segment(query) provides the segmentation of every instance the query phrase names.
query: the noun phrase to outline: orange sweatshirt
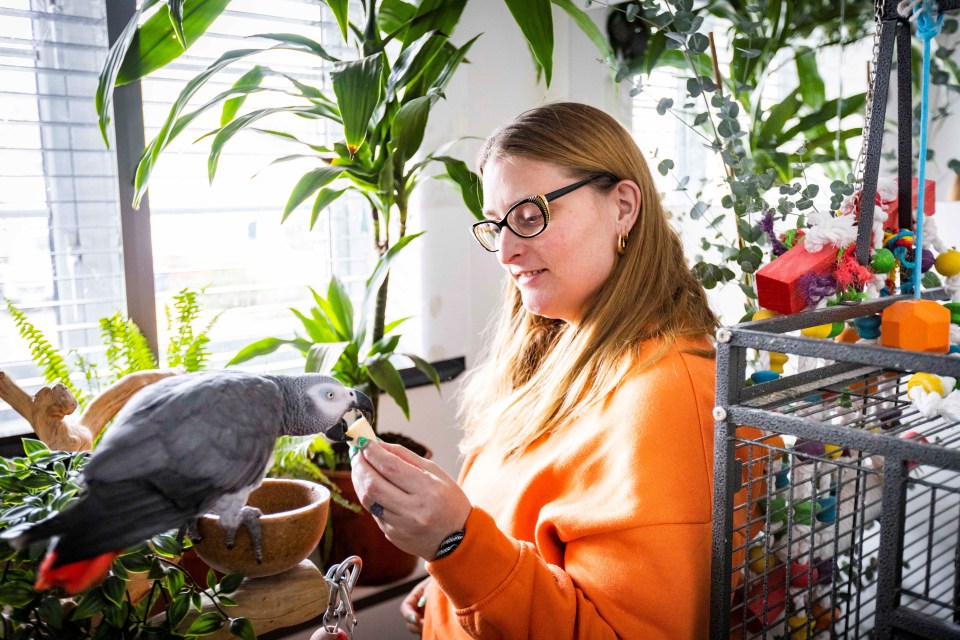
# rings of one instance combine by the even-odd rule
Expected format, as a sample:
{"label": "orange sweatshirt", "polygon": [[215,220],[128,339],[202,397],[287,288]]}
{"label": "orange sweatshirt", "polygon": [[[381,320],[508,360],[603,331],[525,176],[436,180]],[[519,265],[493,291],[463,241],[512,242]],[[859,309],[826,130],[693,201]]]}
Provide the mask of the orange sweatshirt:
{"label": "orange sweatshirt", "polygon": [[713,417],[715,361],[681,351],[709,346],[707,339],[679,342],[654,366],[624,379],[618,391],[564,428],[512,460],[486,452],[465,460],[460,482],[474,505],[466,523],[464,540],[451,555],[426,565],[434,580],[428,592],[423,638],[447,640],[469,638],[520,640],[526,638],[599,640],[607,638],[683,640],[708,637],[712,506]]}

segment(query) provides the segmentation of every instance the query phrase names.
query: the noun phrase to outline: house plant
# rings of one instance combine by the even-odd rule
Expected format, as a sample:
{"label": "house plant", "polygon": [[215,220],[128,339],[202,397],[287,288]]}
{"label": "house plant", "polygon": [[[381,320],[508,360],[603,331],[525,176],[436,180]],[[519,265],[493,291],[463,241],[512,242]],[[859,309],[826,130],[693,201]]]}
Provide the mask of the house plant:
{"label": "house plant", "polygon": [[[673,117],[696,132],[725,168],[723,190],[696,189],[671,158],[662,158],[657,167],[662,175],[674,177],[678,189],[688,194],[691,206],[685,216],[703,222],[702,252],[695,257],[694,271],[706,288],[736,282],[743,295],[745,320],[758,310],[753,276],[771,247],[769,239],[774,222],[786,223],[788,234],[805,228],[809,215],[820,210],[834,211],[855,191],[856,169],[846,141],[861,135],[866,94],[857,93],[828,100],[815,51],[833,45],[845,46],[868,38],[875,28],[873,2],[818,1],[804,4],[802,12],[789,0],[755,3],[736,0],[713,0],[695,5],[691,0],[636,0],[611,6],[613,47],[618,53],[617,77],[632,83],[631,94],[652,101],[661,115]],[[682,105],[643,84],[644,76],[659,67],[672,67],[685,79],[686,94]],[[933,84],[958,85],[958,69],[947,46],[934,57]],[[778,75],[783,99],[772,103],[762,98],[774,75],[787,65],[796,73]],[[731,45],[727,51],[716,54],[709,29],[725,32]],[[817,164],[830,184],[815,184],[806,171]],[[946,33],[957,31],[957,19],[948,18],[943,28]],[[949,116],[948,104],[934,115],[934,119]],[[854,126],[846,124],[848,116],[854,120]],[[830,194],[828,207],[822,194]]]}
{"label": "house plant", "polygon": [[[211,570],[204,585],[176,561],[190,545],[189,541],[179,542],[173,532],[156,536],[148,542],[127,550],[112,563],[110,575],[102,584],[73,599],[64,599],[55,591],[35,592],[32,588],[44,549],[36,547],[17,553],[4,541],[0,541],[0,560],[5,565],[0,580],[0,635],[11,640],[37,639],[74,640],[93,638],[185,638],[206,635],[227,626],[234,637],[256,638],[251,624],[246,618],[229,616],[230,595],[240,586],[243,575],[229,574],[218,580]],[[66,507],[79,489],[76,479],[90,455],[86,452],[51,451],[39,440],[24,439],[25,457],[0,460],[0,531],[25,522],[36,522]],[[213,603],[213,610],[189,619],[191,609],[200,611],[203,597]]]}

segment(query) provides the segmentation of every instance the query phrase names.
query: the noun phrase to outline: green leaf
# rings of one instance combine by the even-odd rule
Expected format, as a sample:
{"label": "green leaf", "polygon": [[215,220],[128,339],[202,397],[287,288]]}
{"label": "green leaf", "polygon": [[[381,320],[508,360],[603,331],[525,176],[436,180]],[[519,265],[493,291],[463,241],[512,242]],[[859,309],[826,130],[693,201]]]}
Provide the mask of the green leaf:
{"label": "green leaf", "polygon": [[[168,64],[184,53],[184,47],[177,39],[168,9],[164,6],[147,20],[139,29],[119,70],[116,81],[117,86],[137,80]],[[205,33],[214,20],[225,10],[231,0],[191,0],[185,4],[182,23],[184,40],[188,49],[201,36]]]}
{"label": "green leaf", "polygon": [[412,361],[415,367],[426,375],[436,387],[439,392],[441,390],[439,373],[433,365],[419,356],[408,353],[401,354]]}
{"label": "green leaf", "polygon": [[171,628],[175,629],[185,618],[190,606],[190,599],[189,594],[185,593],[184,594],[176,595],[168,606],[166,612],[168,622]]}
{"label": "green leaf", "polygon": [[383,68],[383,53],[378,53],[358,60],[337,63],[331,75],[332,82],[344,128],[344,137],[352,159],[367,136],[370,119],[380,100],[382,87],[381,76]]}
{"label": "green leaf", "polygon": [[73,611],[70,616],[72,620],[83,620],[90,617],[107,607],[108,602],[100,588],[96,588],[87,592],[82,598],[77,606]]}
{"label": "green leaf", "polygon": [[335,328],[339,325],[341,336],[346,339],[350,337],[353,333],[354,311],[352,303],[347,290],[339,279],[334,276],[328,285],[327,298],[336,320]]}
{"label": "green leaf", "polygon": [[219,588],[219,593],[228,594],[236,592],[240,586],[244,578],[244,574],[235,572],[227,575],[220,581]]}
{"label": "green leaf", "polygon": [[796,115],[801,103],[800,95],[799,87],[786,96],[783,101],[772,107],[761,119],[761,123],[758,139],[755,144],[759,146],[771,146],[775,140],[777,135],[783,131],[788,120]]}
{"label": "green leaf", "polygon": [[126,587],[124,581],[115,576],[110,576],[105,579],[101,585],[104,595],[109,601],[118,606],[123,602],[126,592]]}
{"label": "green leaf", "polygon": [[37,453],[45,453],[50,451],[47,445],[40,440],[29,438],[22,438],[21,440],[25,455],[30,456]]}
{"label": "green leaf", "polygon": [[167,0],[169,16],[169,20],[176,39],[183,50],[186,50],[187,44],[183,26],[183,10],[184,0]]}
{"label": "green leaf", "polygon": [[823,105],[825,100],[825,86],[824,81],[819,72],[815,51],[808,47],[799,47],[795,57],[799,89],[803,97],[803,102],[814,110],[820,109]]}
{"label": "green leaf", "polygon": [[[237,80],[232,87],[233,90],[241,90],[259,87],[265,75],[263,66],[256,65]],[[246,98],[246,92],[239,95],[224,102],[220,120],[221,127],[233,120]]]}
{"label": "green leaf", "polygon": [[99,126],[105,145],[109,147],[109,141],[106,128],[110,121],[109,114],[112,101],[114,87],[123,61],[137,32],[137,26],[142,13],[157,4],[158,0],[144,0],[143,4],[134,14],[110,49],[99,77],[95,100],[96,109],[99,117]]}
{"label": "green leaf", "polygon": [[324,188],[319,191],[315,200],[311,214],[309,229],[312,230],[318,220],[320,213],[327,207],[340,197],[347,189],[332,189]]}
{"label": "green leaf", "polygon": [[343,40],[346,41],[348,37],[349,15],[348,17],[349,7],[349,0],[324,0],[331,10],[339,26]]}
{"label": "green leaf", "polygon": [[404,7],[400,7],[398,3],[389,3],[394,20],[405,14],[409,16],[405,23],[391,33],[389,37],[395,37],[403,42],[405,46],[420,39],[424,34],[430,31],[436,31],[447,34],[451,34],[459,21],[467,0],[419,0],[415,5],[415,11],[411,13]]}
{"label": "green leaf", "polygon": [[385,324],[384,329],[384,334],[386,335],[388,334],[404,322],[410,319],[412,317],[408,316],[409,317],[404,317]]}
{"label": "green leaf", "polygon": [[377,386],[391,397],[403,411],[405,417],[409,420],[409,407],[404,384],[398,370],[386,359],[377,358],[366,363],[366,367],[371,378]]}
{"label": "green leaf", "polygon": [[337,178],[346,168],[342,166],[328,165],[323,165],[304,174],[294,187],[284,209],[281,223],[285,221],[294,209],[319,190]]}
{"label": "green leaf", "polygon": [[187,635],[207,635],[223,627],[224,621],[220,613],[216,612],[208,612],[202,614],[196,618],[187,630]]}
{"label": "green leaf", "polygon": [[[594,44],[600,53],[604,58],[613,59],[614,53],[606,36],[597,26],[590,16],[582,10],[571,0],[551,0],[551,2],[565,11],[574,21],[580,29]],[[630,6],[638,6],[631,4]]]}
{"label": "green leaf", "polygon": [[385,99],[392,100],[398,89],[406,87],[415,81],[428,65],[442,49],[449,37],[437,32],[429,32],[401,52],[390,71],[387,81]]}
{"label": "green leaf", "polygon": [[395,166],[403,167],[410,158],[414,155],[421,145],[431,106],[439,97],[437,93],[431,93],[430,95],[419,97],[401,106],[392,123],[392,141],[395,146],[394,153],[394,162]]}
{"label": "green leaf", "polygon": [[548,88],[551,84],[554,40],[552,13],[550,0],[505,0],[507,5],[529,46],[532,52],[538,67],[543,69],[545,81]]}
{"label": "green leaf", "polygon": [[24,607],[33,601],[37,594],[28,582],[11,581],[0,585],[0,604],[7,605],[14,607]]}
{"label": "green leaf", "polygon": [[275,351],[284,344],[292,344],[294,340],[287,340],[273,337],[269,337],[254,342],[240,350],[236,356],[228,362],[226,366],[229,366],[245,362],[253,358],[271,353]]}
{"label": "green leaf", "polygon": [[219,158],[224,145],[236,134],[261,118],[283,112],[304,115],[315,113],[318,107],[311,108],[297,107],[273,107],[260,109],[244,114],[217,131],[208,158],[208,178],[212,183],[217,170]]}
{"label": "green leaf", "polygon": [[330,62],[339,62],[339,59],[329,54],[319,43],[312,39],[298,34],[288,33],[260,33],[248,37],[261,38],[296,45],[295,50],[303,51],[308,50],[319,57]]}
{"label": "green leaf", "polygon": [[310,373],[323,373],[329,375],[332,370],[348,347],[352,343],[347,341],[327,343],[318,343],[311,345],[307,355],[305,367],[305,372]]}
{"label": "green leaf", "polygon": [[479,176],[470,170],[464,161],[448,156],[437,156],[432,159],[442,162],[445,166],[447,172],[445,177],[451,180],[460,192],[465,205],[477,220],[483,220],[483,200],[482,183]]}
{"label": "green leaf", "polygon": [[256,634],[252,623],[250,620],[241,617],[230,620],[230,633],[234,636],[241,638],[244,640],[256,640]]}

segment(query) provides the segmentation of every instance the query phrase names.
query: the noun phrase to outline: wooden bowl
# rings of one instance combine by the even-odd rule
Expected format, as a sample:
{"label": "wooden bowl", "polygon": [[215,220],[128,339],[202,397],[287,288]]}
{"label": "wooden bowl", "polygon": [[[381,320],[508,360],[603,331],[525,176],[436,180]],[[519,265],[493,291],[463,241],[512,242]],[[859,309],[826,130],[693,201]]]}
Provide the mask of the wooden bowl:
{"label": "wooden bowl", "polygon": [[226,531],[219,526],[219,516],[207,513],[198,520],[198,527],[202,540],[194,546],[199,557],[213,568],[223,573],[241,572],[250,578],[274,575],[295,567],[317,547],[324,531],[329,511],[330,491],[317,484],[303,480],[267,478],[250,496],[247,504],[262,510],[260,521],[262,536],[262,563],[257,563],[248,530],[242,525],[237,533],[234,548],[228,549],[226,545]]}

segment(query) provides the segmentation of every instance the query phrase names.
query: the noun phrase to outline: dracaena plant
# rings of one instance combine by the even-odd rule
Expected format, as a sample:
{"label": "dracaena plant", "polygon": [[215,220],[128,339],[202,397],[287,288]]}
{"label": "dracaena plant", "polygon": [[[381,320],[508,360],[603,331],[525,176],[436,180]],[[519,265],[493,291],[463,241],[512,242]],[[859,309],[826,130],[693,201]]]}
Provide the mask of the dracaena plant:
{"label": "dracaena plant", "polygon": [[305,371],[330,374],[348,386],[359,389],[372,398],[384,391],[392,398],[409,420],[409,404],[404,384],[397,367],[411,363],[422,372],[439,388],[440,380],[436,369],[428,362],[416,355],[397,351],[401,335],[393,333],[408,317],[385,324],[381,338],[375,338],[368,330],[369,310],[386,277],[392,261],[408,243],[423,233],[404,237],[391,247],[379,261],[365,284],[363,299],[359,308],[355,308],[342,282],[335,276],[331,278],[325,298],[311,288],[315,306],[306,311],[291,310],[303,327],[303,332],[292,339],[270,337],[259,340],[242,349],[227,365],[235,365],[273,352],[286,345],[299,350],[305,358]]}
{"label": "dracaena plant", "polygon": [[[228,51],[185,85],[156,137],[145,148],[136,171],[135,191],[138,202],[163,151],[201,114],[210,109],[220,109],[220,126],[203,137],[210,140],[208,175],[213,181],[224,146],[239,134],[254,131],[286,140],[303,151],[295,157],[314,163],[293,188],[281,213],[284,221],[304,203],[310,203],[310,227],[332,203],[350,191],[361,196],[372,224],[374,249],[380,259],[406,239],[410,197],[432,163],[461,191],[469,210],[479,215],[479,182],[460,159],[420,151],[431,109],[442,96],[455,72],[465,60],[476,36],[459,46],[450,39],[468,0],[363,0],[360,18],[352,22],[348,0],[323,0],[334,15],[350,55],[339,57],[317,42],[300,35],[271,33],[255,35],[272,45]],[[202,34],[230,0],[146,0],[111,50],[100,78],[97,105],[105,138],[113,85],[133,80],[167,64]],[[570,0],[504,0],[530,47],[534,63],[549,85],[552,74],[553,39],[552,4],[566,11],[604,53],[611,53],[605,39],[589,17]],[[202,86],[231,65],[247,63],[277,49],[295,52],[306,59],[306,66],[330,68],[331,92],[264,65],[254,65],[229,89],[198,106],[191,102]],[[328,145],[300,139],[288,131],[267,125],[278,116],[289,115],[330,121],[340,140]],[[389,277],[384,273],[375,292],[370,331],[371,345],[385,345],[385,318]],[[284,96],[285,106],[244,110],[246,96],[263,92]]]}

